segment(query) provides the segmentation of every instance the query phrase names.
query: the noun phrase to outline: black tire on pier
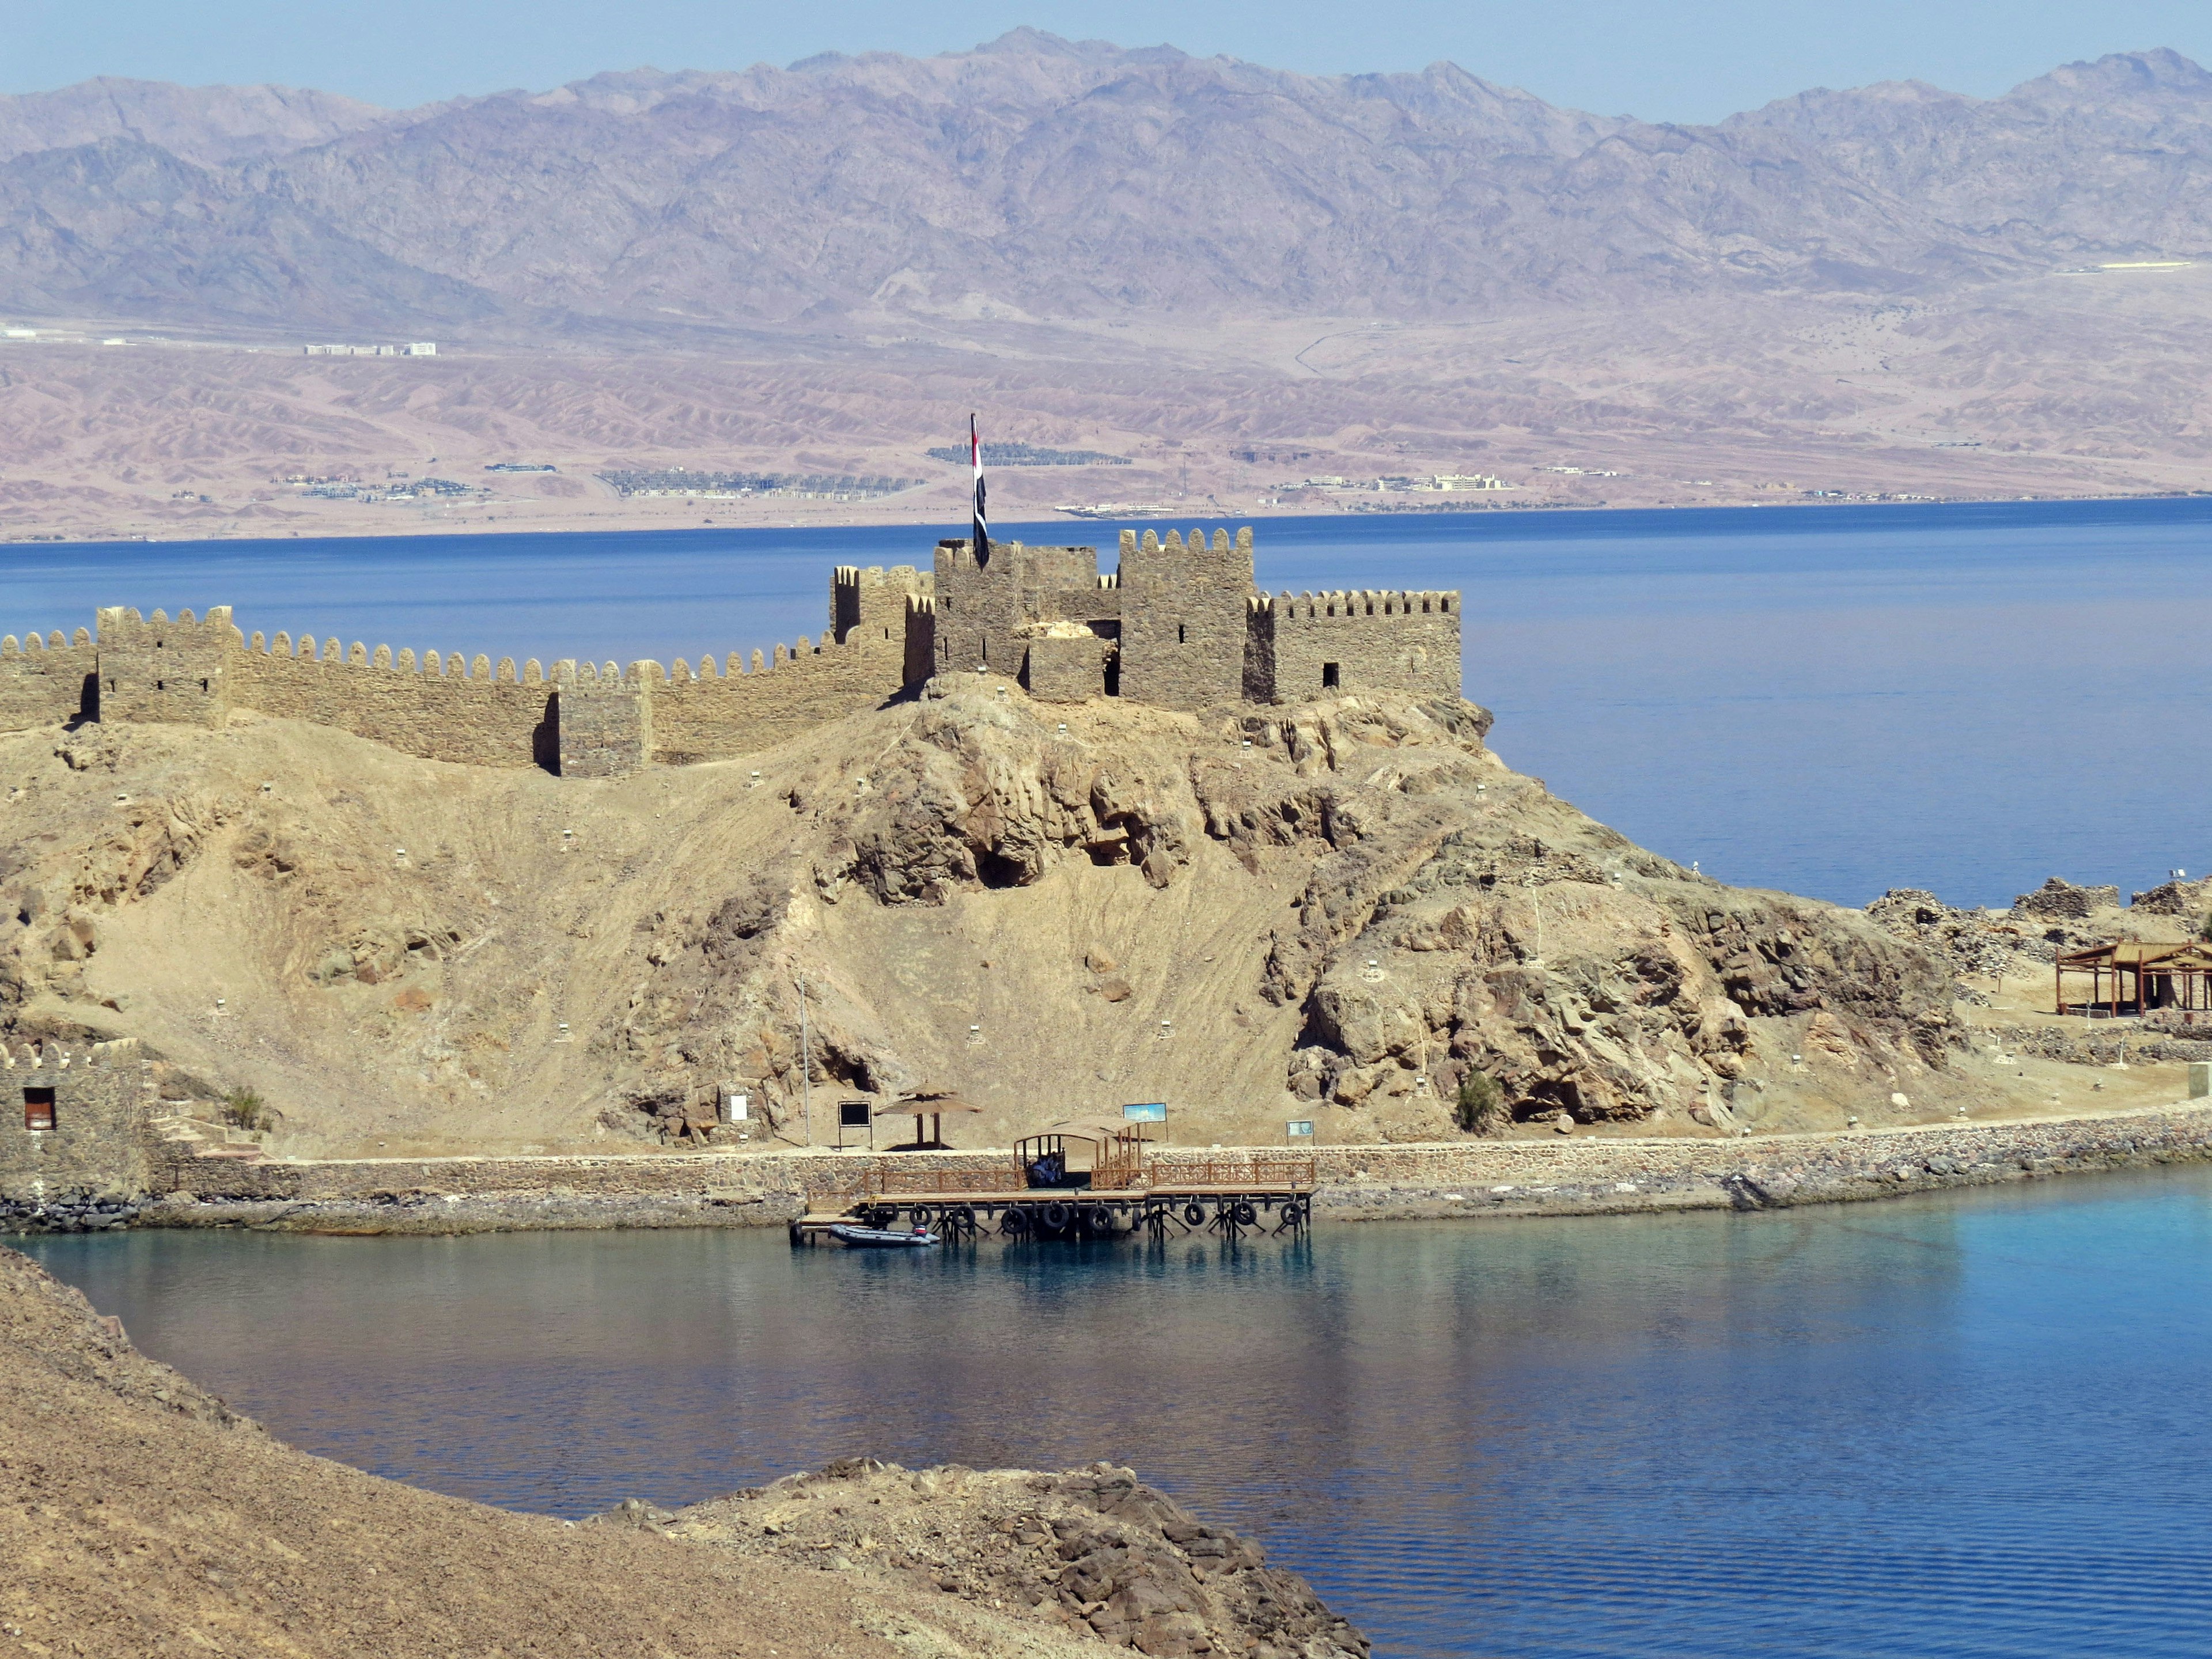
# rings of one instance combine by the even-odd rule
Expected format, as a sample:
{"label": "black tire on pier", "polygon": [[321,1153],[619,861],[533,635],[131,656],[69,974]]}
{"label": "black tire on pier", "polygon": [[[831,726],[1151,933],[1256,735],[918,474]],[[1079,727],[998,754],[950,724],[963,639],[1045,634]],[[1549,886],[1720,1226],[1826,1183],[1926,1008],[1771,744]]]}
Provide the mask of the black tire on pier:
{"label": "black tire on pier", "polygon": [[1070,1206],[1060,1201],[1053,1201],[1043,1206],[1038,1213],[1037,1219],[1042,1230],[1053,1232],[1063,1231],[1073,1219]]}
{"label": "black tire on pier", "polygon": [[1206,1214],[1203,1206],[1195,1200],[1186,1205],[1182,1212],[1182,1219],[1188,1226],[1196,1227],[1204,1224]]}
{"label": "black tire on pier", "polygon": [[1114,1230],[1114,1218],[1111,1211],[1105,1205],[1092,1205],[1085,1211],[1083,1219],[1086,1228],[1093,1236],[1108,1237]]}
{"label": "black tire on pier", "polygon": [[1258,1218],[1255,1206],[1248,1201],[1239,1201],[1234,1206],[1232,1212],[1234,1221],[1240,1226],[1252,1226],[1256,1224]]}
{"label": "black tire on pier", "polygon": [[1019,1237],[1026,1235],[1031,1227],[1031,1218],[1025,1209],[1019,1207],[1008,1208],[1000,1223],[1000,1231],[1008,1237]]}

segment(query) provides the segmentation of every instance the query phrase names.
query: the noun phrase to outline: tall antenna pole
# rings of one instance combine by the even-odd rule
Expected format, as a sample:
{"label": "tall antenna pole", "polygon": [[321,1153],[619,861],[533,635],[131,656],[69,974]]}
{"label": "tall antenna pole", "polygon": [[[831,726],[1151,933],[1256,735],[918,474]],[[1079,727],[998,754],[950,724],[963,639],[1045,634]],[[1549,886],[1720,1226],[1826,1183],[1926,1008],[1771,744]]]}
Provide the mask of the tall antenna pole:
{"label": "tall antenna pole", "polygon": [[808,1005],[805,980],[801,976],[796,981],[801,1002],[802,1030],[802,1086],[804,1133],[806,1145],[812,1145],[811,1105],[811,1036],[808,1018]]}

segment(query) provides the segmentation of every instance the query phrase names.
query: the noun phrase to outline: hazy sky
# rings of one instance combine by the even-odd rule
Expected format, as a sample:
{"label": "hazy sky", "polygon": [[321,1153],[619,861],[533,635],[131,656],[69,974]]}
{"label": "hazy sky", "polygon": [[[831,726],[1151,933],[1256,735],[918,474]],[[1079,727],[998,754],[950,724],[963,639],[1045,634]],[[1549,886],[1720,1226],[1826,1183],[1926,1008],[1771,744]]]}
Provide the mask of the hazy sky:
{"label": "hazy sky", "polygon": [[933,52],[964,48],[1024,23],[1063,35],[1231,55],[1313,74],[1414,69],[1440,58],[1566,106],[1662,120],[1705,121],[1807,88],[1911,77],[1990,96],[2063,62],[2163,45],[2212,61],[2212,4],[2197,0],[1869,0],[1794,4],[1781,0],[1400,0],[1375,6],[1308,0],[1127,0],[1111,5],[1050,0],[820,0],[799,7],[716,0],[0,0],[0,91],[30,92],[105,74],[197,83],[270,82],[323,88],[394,106],[515,87],[542,88],[614,67],[730,69],[792,61],[821,51]]}

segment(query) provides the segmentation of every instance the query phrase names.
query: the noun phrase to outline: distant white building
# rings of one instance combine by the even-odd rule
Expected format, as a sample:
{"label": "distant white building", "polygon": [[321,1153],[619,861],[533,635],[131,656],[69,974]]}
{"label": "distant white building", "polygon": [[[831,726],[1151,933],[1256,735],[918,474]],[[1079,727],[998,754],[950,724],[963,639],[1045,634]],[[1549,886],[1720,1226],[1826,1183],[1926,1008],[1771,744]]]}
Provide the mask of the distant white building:
{"label": "distant white building", "polygon": [[431,342],[416,342],[404,345],[392,344],[361,345],[333,343],[307,344],[303,349],[304,356],[437,356],[437,345]]}

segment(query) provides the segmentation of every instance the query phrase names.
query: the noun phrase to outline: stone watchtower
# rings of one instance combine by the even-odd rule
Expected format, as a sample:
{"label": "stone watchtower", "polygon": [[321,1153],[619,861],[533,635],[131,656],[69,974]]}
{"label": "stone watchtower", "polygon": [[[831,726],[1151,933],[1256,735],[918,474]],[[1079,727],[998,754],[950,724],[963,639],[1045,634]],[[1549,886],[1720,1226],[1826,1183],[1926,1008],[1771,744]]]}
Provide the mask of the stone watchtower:
{"label": "stone watchtower", "polygon": [[1246,695],[1248,613],[1255,593],[1252,532],[1239,530],[1233,542],[1225,529],[1214,531],[1210,544],[1202,531],[1193,530],[1188,543],[1172,529],[1164,543],[1152,531],[1121,532],[1121,696],[1131,701],[1186,711],[1237,702]]}
{"label": "stone watchtower", "polygon": [[231,705],[227,671],[245,642],[228,605],[210,607],[203,621],[184,609],[173,622],[158,608],[146,619],[134,608],[108,607],[97,611],[99,703],[101,720],[166,722],[214,726],[223,725]]}

